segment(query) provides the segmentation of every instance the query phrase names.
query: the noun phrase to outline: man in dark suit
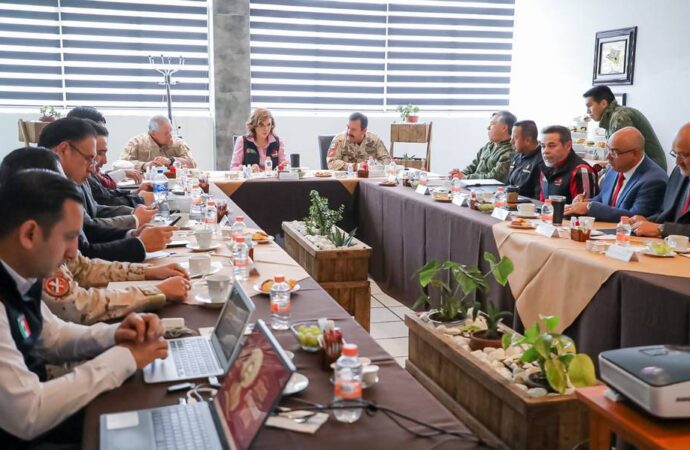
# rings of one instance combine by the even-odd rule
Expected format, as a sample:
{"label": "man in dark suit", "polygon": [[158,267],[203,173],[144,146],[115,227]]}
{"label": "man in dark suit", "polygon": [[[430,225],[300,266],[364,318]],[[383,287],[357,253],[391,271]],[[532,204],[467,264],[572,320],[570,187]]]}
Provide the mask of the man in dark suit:
{"label": "man in dark suit", "polygon": [[587,202],[581,195],[575,198],[572,205],[566,208],[565,213],[569,215],[587,215],[606,222],[618,222],[621,216],[631,216],[635,215],[650,216],[659,212],[666,188],[668,177],[664,170],[644,154],[644,137],[638,129],[631,127],[625,127],[612,134],[608,141],[608,158],[610,169],[604,177],[600,193]]}
{"label": "man in dark suit", "polygon": [[675,157],[676,165],[670,177],[661,208],[661,212],[650,217],[636,216],[632,217],[633,230],[637,236],[662,237],[678,234],[690,236],[690,185],[689,181],[690,171],[690,123],[686,123],[678,132],[674,140],[671,155]]}

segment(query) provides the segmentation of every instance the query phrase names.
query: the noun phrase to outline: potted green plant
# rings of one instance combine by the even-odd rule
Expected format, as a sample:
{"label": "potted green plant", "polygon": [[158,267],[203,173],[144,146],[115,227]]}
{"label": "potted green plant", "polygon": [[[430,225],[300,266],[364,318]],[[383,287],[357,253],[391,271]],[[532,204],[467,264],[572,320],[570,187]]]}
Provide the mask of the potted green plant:
{"label": "potted green plant", "polygon": [[[501,286],[505,286],[513,269],[513,263],[508,257],[502,257],[498,262],[493,254],[485,251],[484,258],[489,264],[491,269],[485,274],[475,265],[465,265],[452,261],[448,261],[440,264],[434,259],[415,272],[413,276],[417,276],[423,292],[413,306],[413,310],[422,305],[431,305],[429,287],[436,289],[440,295],[440,303],[438,308],[429,314],[429,318],[432,322],[439,323],[457,322],[466,319],[468,308],[472,305],[475,316],[478,312],[477,304],[469,298],[477,290],[484,293],[488,291],[488,284],[487,277],[491,274]],[[443,280],[448,277],[454,281],[455,287]],[[458,296],[461,291],[463,296]]]}
{"label": "potted green plant", "polygon": [[405,105],[399,105],[395,110],[400,114],[401,120],[410,123],[415,123],[418,121],[418,117],[419,107],[411,104]]}
{"label": "potted green plant", "polygon": [[505,319],[512,317],[511,311],[502,311],[497,308],[489,301],[487,301],[486,310],[479,313],[484,317],[487,327],[485,330],[477,330],[470,333],[469,338],[469,347],[473,350],[479,350],[487,347],[500,348],[502,345],[502,340],[504,332],[498,329],[501,322]]}
{"label": "potted green plant", "polygon": [[54,121],[61,116],[61,113],[56,110],[53,106],[47,105],[40,107],[39,112],[42,116],[38,119],[42,122],[47,122],[49,123]]}
{"label": "potted green plant", "polygon": [[309,214],[304,220],[308,234],[316,235],[327,236],[331,233],[335,224],[341,220],[345,205],[341,205],[338,210],[330,210],[327,197],[323,197],[315,190],[311,190],[309,195],[310,199]]}
{"label": "potted green plant", "polygon": [[[580,387],[592,386],[596,384],[596,377],[594,365],[589,356],[585,354],[578,354],[573,340],[567,336],[556,332],[560,319],[556,316],[540,316],[540,321],[525,330],[524,336],[520,336],[514,333],[507,333],[503,335],[503,348],[519,345],[524,345],[528,347],[520,359],[524,362],[533,362],[539,365],[541,372],[537,372],[530,375],[527,381],[532,383],[536,387],[542,387],[554,392],[564,393],[569,386]],[[543,324],[543,331],[540,323]]]}

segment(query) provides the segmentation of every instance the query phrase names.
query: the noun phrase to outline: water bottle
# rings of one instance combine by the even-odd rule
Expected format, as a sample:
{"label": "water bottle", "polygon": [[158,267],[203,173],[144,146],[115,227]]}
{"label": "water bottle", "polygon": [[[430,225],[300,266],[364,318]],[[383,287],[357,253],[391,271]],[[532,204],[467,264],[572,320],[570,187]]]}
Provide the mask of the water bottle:
{"label": "water bottle", "polygon": [[542,222],[551,223],[553,219],[553,211],[554,211],[551,199],[546,199],[543,205],[542,206],[540,218]]}
{"label": "water bottle", "polygon": [[616,245],[627,246],[630,244],[630,240],[632,228],[629,222],[629,217],[623,215],[616,227]]}
{"label": "water bottle", "polygon": [[264,163],[265,173],[269,177],[272,173],[273,166],[271,158],[267,156],[265,159]]}
{"label": "water bottle", "polygon": [[358,357],[358,349],[356,344],[344,344],[341,355],[336,362],[334,378],[334,405],[338,407],[347,406],[351,404],[359,406],[351,409],[334,409],[334,415],[339,422],[351,423],[355,422],[360,418],[362,410],[360,404],[362,393],[362,367]]}
{"label": "water bottle", "polygon": [[247,227],[244,220],[244,216],[237,216],[231,227],[231,234],[234,240],[234,236],[240,236],[244,238],[244,235],[246,231]]}
{"label": "water bottle", "polygon": [[195,222],[202,223],[204,220],[204,216],[202,208],[202,193],[201,189],[197,187],[191,190],[191,202],[189,214],[189,220]]}
{"label": "water bottle", "polygon": [[284,275],[276,275],[270,292],[271,322],[271,328],[275,330],[285,330],[289,328],[290,324],[290,312],[291,308],[290,289],[288,284],[286,283]]}
{"label": "water bottle", "polygon": [[173,163],[173,168],[175,173],[176,179],[176,183],[178,186],[182,186],[184,179],[185,175],[185,171],[182,167],[182,163],[176,159]]}
{"label": "water bottle", "polygon": [[462,185],[461,181],[459,177],[454,177],[451,183],[451,188],[452,196],[455,200],[455,198],[459,198],[461,191]]}
{"label": "water bottle", "polygon": [[157,202],[161,203],[167,200],[168,180],[164,173],[165,168],[158,167],[152,181],[153,183],[153,188],[154,198]]}
{"label": "water bottle", "polygon": [[210,197],[207,202],[205,213],[205,218],[204,222],[205,224],[205,228],[211,230],[215,235],[218,231],[217,216],[217,209],[214,198]]}
{"label": "water bottle", "polygon": [[397,168],[397,164],[396,166],[395,162],[391,161],[388,166],[387,169],[387,175],[388,181],[395,182],[396,180]]}
{"label": "water bottle", "polygon": [[506,194],[503,186],[499,186],[497,189],[494,199],[494,206],[497,207],[506,207],[507,205],[507,196]]}
{"label": "water bottle", "polygon": [[243,236],[235,236],[232,255],[233,273],[234,279],[238,281],[244,281],[248,279],[249,266],[248,253],[248,249]]}
{"label": "water bottle", "polygon": [[354,164],[352,163],[347,163],[347,177],[349,178],[354,177]]}

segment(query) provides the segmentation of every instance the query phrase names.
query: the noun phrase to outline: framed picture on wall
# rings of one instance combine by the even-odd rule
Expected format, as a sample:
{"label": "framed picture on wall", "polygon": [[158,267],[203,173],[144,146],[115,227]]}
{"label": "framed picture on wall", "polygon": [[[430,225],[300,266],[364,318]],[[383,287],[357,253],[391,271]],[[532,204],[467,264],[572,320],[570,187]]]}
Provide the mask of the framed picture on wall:
{"label": "framed picture on wall", "polygon": [[625,93],[614,93],[615,100],[616,100],[618,104],[622,106],[626,106],[627,102],[627,94]]}
{"label": "framed picture on wall", "polygon": [[637,27],[626,28],[599,32],[596,33],[594,58],[593,77],[593,85],[599,85],[603,84],[612,85],[616,85],[633,84],[633,79],[636,41]]}

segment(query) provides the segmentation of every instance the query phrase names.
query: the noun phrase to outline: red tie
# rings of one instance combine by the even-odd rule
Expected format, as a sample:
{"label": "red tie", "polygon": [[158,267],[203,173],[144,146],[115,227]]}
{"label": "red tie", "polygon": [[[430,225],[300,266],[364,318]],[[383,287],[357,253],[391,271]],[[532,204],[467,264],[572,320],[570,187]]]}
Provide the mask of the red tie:
{"label": "red tie", "polygon": [[618,178],[613,194],[611,198],[610,206],[615,206],[624,181],[625,177],[623,173],[619,173]]}
{"label": "red tie", "polygon": [[682,208],[681,212],[681,216],[687,213],[690,208],[690,190],[688,190],[688,194],[686,194],[686,199]]}

